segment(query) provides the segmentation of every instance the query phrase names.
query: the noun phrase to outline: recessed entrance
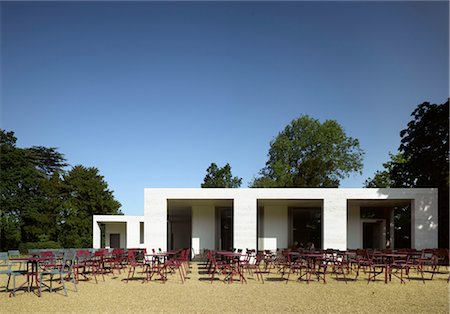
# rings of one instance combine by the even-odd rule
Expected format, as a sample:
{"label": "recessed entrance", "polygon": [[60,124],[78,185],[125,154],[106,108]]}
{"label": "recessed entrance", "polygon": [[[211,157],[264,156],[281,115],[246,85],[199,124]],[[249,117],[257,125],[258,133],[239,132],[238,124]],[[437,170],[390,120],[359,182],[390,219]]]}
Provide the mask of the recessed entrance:
{"label": "recessed entrance", "polygon": [[120,234],[112,233],[110,235],[110,248],[120,248]]}
{"label": "recessed entrance", "polygon": [[385,233],[385,222],[386,221],[382,220],[377,221],[363,222],[363,248],[378,249],[384,249],[385,247],[384,243]]}
{"label": "recessed entrance", "polygon": [[219,220],[218,224],[219,224],[220,228],[219,249],[224,250],[233,250],[233,212],[232,208],[227,207],[225,208],[217,208],[217,216]]}
{"label": "recessed entrance", "polygon": [[168,247],[170,250],[187,248],[191,247],[191,207],[174,207],[168,209],[168,233]]}

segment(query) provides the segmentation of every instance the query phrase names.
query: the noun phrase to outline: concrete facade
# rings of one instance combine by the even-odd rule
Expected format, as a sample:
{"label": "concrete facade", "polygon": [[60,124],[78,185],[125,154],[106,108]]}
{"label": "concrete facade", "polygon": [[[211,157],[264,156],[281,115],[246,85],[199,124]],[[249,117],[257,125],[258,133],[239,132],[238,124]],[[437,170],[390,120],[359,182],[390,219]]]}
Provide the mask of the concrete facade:
{"label": "concrete facade", "polygon": [[[437,189],[430,188],[404,189],[281,189],[156,189],[144,189],[144,216],[94,216],[94,226],[93,239],[94,247],[100,247],[100,230],[99,223],[105,224],[106,231],[112,223],[126,222],[126,247],[139,247],[168,249],[168,212],[177,205],[190,208],[191,216],[190,235],[185,232],[181,236],[190,237],[191,247],[195,254],[200,254],[203,249],[217,249],[220,242],[220,223],[218,219],[216,209],[225,205],[232,208],[232,229],[233,247],[237,248],[268,249],[273,250],[290,246],[289,210],[294,207],[309,208],[321,208],[321,243],[315,244],[324,248],[345,249],[362,247],[362,230],[364,222],[371,222],[360,218],[360,209],[364,207],[382,208],[411,204],[411,246],[418,249],[437,247],[438,240],[437,231]],[[393,240],[393,218],[388,226],[384,220],[384,236],[388,230],[391,236],[387,242],[395,247]],[[136,224],[143,221],[145,228],[144,243],[140,244]]]}
{"label": "concrete facade", "polygon": [[112,215],[93,215],[93,248],[101,248],[101,224],[104,224],[104,247],[110,247],[110,234],[120,234],[120,248],[144,248],[146,247],[144,242],[141,243],[141,239],[145,237],[141,233],[141,223],[144,224],[144,216],[134,216]]}

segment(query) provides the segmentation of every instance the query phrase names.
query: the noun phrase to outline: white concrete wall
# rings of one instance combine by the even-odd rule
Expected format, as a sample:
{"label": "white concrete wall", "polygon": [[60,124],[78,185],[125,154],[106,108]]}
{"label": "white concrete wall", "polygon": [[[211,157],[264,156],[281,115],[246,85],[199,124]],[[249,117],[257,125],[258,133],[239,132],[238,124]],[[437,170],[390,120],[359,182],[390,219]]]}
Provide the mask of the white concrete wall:
{"label": "white concrete wall", "polygon": [[360,210],[360,206],[356,204],[350,204],[348,207],[347,235],[347,248],[352,249],[362,248],[363,245],[361,236],[362,232],[361,227]]}
{"label": "white concrete wall", "polygon": [[[121,248],[141,248],[145,247],[144,244],[140,244],[140,227],[139,223],[144,221],[144,216],[135,216],[113,215],[93,215],[93,248],[100,248],[101,244],[101,232],[99,224],[104,222],[105,226],[105,246],[109,246],[109,233],[120,233]],[[118,225],[122,227],[115,227]]]}
{"label": "white concrete wall", "polygon": [[288,206],[264,206],[264,214],[262,224],[262,228],[263,232],[262,237],[258,238],[259,244],[259,250],[272,250],[274,251],[278,248],[288,248]]}
{"label": "white concrete wall", "polygon": [[96,249],[101,248],[101,231],[99,223],[96,220],[94,215],[93,222],[93,240],[92,247]]}
{"label": "white concrete wall", "polygon": [[[143,217],[133,217],[133,219],[128,220],[127,223],[127,234],[127,242],[126,247],[129,248],[145,248],[144,243],[140,243],[140,223],[144,221]],[[145,222],[144,224],[144,231],[145,229]]]}
{"label": "white concrete wall", "polygon": [[215,228],[216,224],[215,217],[215,207],[208,205],[196,205],[192,207],[192,244],[193,254],[197,255],[202,253],[204,249],[215,249],[215,235],[216,233]]}
{"label": "white concrete wall", "polygon": [[234,201],[234,207],[233,222],[234,226],[233,231],[233,245],[235,248],[248,249],[257,249],[257,202],[256,198],[250,197],[242,197],[236,197]]}
{"label": "white concrete wall", "polygon": [[[372,200],[395,199],[407,199],[414,200],[412,215],[413,219],[412,226],[413,248],[437,247],[437,189],[423,188],[419,189],[279,189],[196,189],[145,189],[144,215],[145,219],[145,248],[161,248],[166,251],[167,237],[167,199],[191,200],[202,199],[214,200],[227,199],[234,200],[234,246],[240,248],[256,248],[257,234],[256,228],[257,214],[257,199],[264,199],[285,200],[294,199],[323,200],[323,248],[331,247],[341,249],[346,249],[348,245],[355,245],[353,233],[356,232],[352,222],[351,231],[347,231],[347,200]],[[97,237],[99,232],[94,221],[93,245],[99,245]],[[353,238],[347,242],[349,235]]]}
{"label": "white concrete wall", "polygon": [[145,221],[144,219],[145,227],[145,246],[148,250],[161,248],[163,251],[167,251],[167,198],[162,195],[156,197],[148,193],[144,193],[144,213]]}
{"label": "white concrete wall", "polygon": [[347,199],[336,195],[324,199],[323,205],[322,224],[322,248],[325,249],[330,248],[342,250],[347,250]]}
{"label": "white concrete wall", "polygon": [[438,235],[437,231],[438,223],[438,200],[437,195],[422,194],[415,199],[411,206],[412,225],[411,230],[412,242],[412,246],[417,249],[430,248],[438,248]]}

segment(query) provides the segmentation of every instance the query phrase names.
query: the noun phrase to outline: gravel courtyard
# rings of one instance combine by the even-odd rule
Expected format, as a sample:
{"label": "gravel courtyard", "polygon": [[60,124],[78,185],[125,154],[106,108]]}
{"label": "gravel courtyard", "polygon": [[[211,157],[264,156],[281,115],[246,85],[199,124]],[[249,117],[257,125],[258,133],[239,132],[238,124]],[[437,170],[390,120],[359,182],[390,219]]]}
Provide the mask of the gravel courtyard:
{"label": "gravel courtyard", "polygon": [[[136,279],[125,283],[126,272],[110,274],[96,284],[94,280],[82,281],[78,284],[78,292],[74,291],[72,283],[67,283],[69,297],[65,297],[62,290],[51,293],[45,289],[41,298],[35,294],[22,291],[17,292],[16,297],[9,298],[4,289],[7,277],[0,276],[0,313],[22,313],[26,312],[41,313],[124,313],[138,312],[193,313],[218,312],[271,313],[277,312],[334,313],[354,312],[362,313],[449,313],[449,285],[447,281],[448,274],[441,273],[431,281],[429,280],[424,284],[418,280],[411,280],[402,285],[397,278],[387,285],[381,280],[367,284],[365,275],[360,276],[357,281],[350,281],[346,283],[331,276],[327,276],[327,285],[314,281],[308,284],[304,282],[297,282],[293,275],[287,285],[278,274],[270,274],[264,284],[257,281],[255,276],[248,275],[248,284],[237,282],[227,284],[218,280],[210,283],[200,264],[192,263],[192,271],[186,283],[182,284],[178,274],[171,275],[166,283],[155,281],[142,283],[143,274],[136,274]],[[18,277],[18,283],[23,282],[24,278]]]}

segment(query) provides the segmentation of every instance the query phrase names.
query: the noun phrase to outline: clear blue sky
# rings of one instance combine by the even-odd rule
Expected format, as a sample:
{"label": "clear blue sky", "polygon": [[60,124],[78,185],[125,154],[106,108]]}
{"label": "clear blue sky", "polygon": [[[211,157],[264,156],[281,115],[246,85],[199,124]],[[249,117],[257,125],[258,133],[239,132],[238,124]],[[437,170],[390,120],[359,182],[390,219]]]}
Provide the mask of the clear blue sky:
{"label": "clear blue sky", "polygon": [[388,160],[388,152],[396,152],[400,142],[399,132],[405,128],[415,107],[424,101],[443,104],[449,95],[449,10],[447,2],[422,3],[414,2],[338,2],[328,3],[286,2],[282,3],[228,2],[166,3],[144,2],[61,2],[1,2],[1,128],[15,132],[20,147],[39,145],[57,147],[72,165],[97,166],[127,214],[143,215],[143,188],[148,187],[199,187],[210,163],[215,162],[221,166],[229,161],[234,175],[242,176],[244,188],[265,164],[270,141],[293,119],[305,113],[320,120],[335,119],[344,127],[348,135],[359,139],[366,154],[363,175],[352,175],[341,183],[342,187],[358,187]]}

